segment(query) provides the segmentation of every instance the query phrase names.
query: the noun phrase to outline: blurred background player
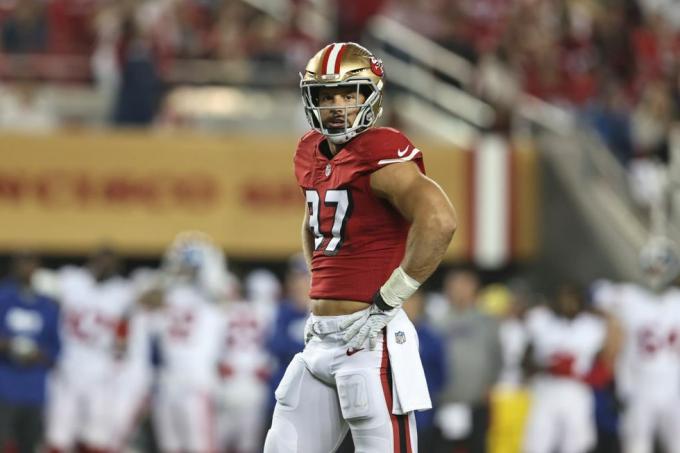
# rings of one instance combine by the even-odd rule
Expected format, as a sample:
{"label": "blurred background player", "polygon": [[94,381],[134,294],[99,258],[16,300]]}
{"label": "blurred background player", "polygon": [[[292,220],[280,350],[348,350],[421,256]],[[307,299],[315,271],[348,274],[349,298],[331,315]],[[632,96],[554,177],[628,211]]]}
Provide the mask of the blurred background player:
{"label": "blurred background player", "polygon": [[57,272],[53,288],[62,310],[62,349],[53,378],[50,383],[47,422],[47,445],[51,451],[68,451],[77,446],[88,451],[109,451],[117,445],[121,429],[116,422],[113,409],[118,396],[110,388],[115,387],[122,364],[119,346],[121,325],[127,322],[127,314],[134,301],[134,294],[129,282],[120,275],[120,264],[117,256],[111,249],[102,248],[92,255],[85,267],[67,266]]}
{"label": "blurred background player", "polygon": [[557,451],[567,453],[585,453],[595,446],[596,438],[593,397],[591,389],[586,380],[593,367],[596,358],[605,345],[606,328],[603,320],[585,310],[584,296],[581,290],[572,286],[564,285],[559,287],[550,306],[539,306],[530,310],[526,320],[528,336],[527,367],[531,376],[531,403],[522,451],[529,453],[548,453]]}
{"label": "blurred background player", "polygon": [[60,347],[59,324],[59,307],[54,301],[36,292],[32,286],[32,278],[40,263],[38,257],[31,253],[26,252],[13,256],[11,277],[0,283],[0,449],[17,451],[19,453],[34,453],[43,440],[46,393],[46,386],[49,373],[57,359]]}
{"label": "blurred background player", "polygon": [[623,407],[621,422],[621,439],[624,452],[643,453],[654,451],[655,441],[659,441],[667,452],[680,452],[680,293],[674,284],[680,272],[680,263],[676,246],[667,238],[658,236],[651,239],[640,252],[640,263],[648,279],[647,287],[631,283],[616,283],[601,281],[594,286],[593,295],[596,305],[613,319],[622,331],[621,349],[616,366],[616,382],[618,395]]}
{"label": "blurred background player", "polygon": [[490,419],[489,397],[493,386],[497,380],[502,366],[500,341],[497,320],[482,311],[479,299],[479,278],[473,270],[469,269],[449,271],[445,276],[443,288],[448,307],[445,315],[433,321],[444,339],[446,354],[446,372],[449,377],[441,393],[439,407],[435,414],[435,420],[440,434],[435,452],[447,452],[454,448],[460,448],[468,452],[483,453],[487,448],[487,435]]}
{"label": "blurred background player", "polygon": [[[222,348],[219,366],[220,373],[219,396],[218,395],[220,444],[229,453],[259,453],[262,449],[263,427],[270,394],[269,382],[272,370],[272,360],[266,345],[271,327],[270,308],[264,304],[272,296],[266,291],[276,285],[271,285],[270,275],[264,276],[261,271],[256,271],[260,276],[255,276],[265,288],[260,291],[257,299],[237,299],[224,304],[222,309],[226,318],[226,340]],[[258,284],[251,279],[251,285]]]}
{"label": "blurred background player", "polygon": [[281,282],[275,273],[266,268],[257,268],[247,274],[243,281],[244,297],[251,302],[255,309],[266,324],[268,332],[270,330],[279,308],[279,303],[282,296],[282,286]]}
{"label": "blurred background player", "polygon": [[163,452],[187,451],[209,453],[220,451],[218,425],[218,402],[220,357],[226,342],[226,321],[224,313],[219,306],[219,295],[227,294],[228,285],[226,268],[222,254],[205,235],[191,232],[180,234],[166,252],[157,287],[150,289],[144,297],[159,299],[153,304],[160,307],[152,312],[153,319],[152,334],[156,339],[159,356],[159,366],[156,378],[156,389],[152,406],[152,418],[159,448]]}

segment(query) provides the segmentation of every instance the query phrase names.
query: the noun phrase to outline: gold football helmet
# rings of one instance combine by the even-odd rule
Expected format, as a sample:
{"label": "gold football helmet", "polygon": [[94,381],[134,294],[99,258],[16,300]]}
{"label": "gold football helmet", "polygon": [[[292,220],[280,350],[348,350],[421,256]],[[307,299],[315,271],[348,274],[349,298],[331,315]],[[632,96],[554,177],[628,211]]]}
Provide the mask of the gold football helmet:
{"label": "gold football helmet", "polygon": [[[373,126],[382,113],[382,103],[384,80],[384,71],[382,61],[378,59],[367,49],[353,42],[329,44],[321,50],[309,60],[304,74],[300,74],[301,78],[300,84],[306,116],[312,128],[326,136],[328,140],[335,144],[345,143],[360,133]],[[365,98],[364,102],[355,106],[345,107],[345,128],[340,130],[327,128],[321,121],[321,109],[330,109],[338,107],[319,107],[319,87],[355,87],[357,91],[356,100],[360,92]],[[353,124],[349,125],[347,119],[347,108],[358,108],[359,111]]]}

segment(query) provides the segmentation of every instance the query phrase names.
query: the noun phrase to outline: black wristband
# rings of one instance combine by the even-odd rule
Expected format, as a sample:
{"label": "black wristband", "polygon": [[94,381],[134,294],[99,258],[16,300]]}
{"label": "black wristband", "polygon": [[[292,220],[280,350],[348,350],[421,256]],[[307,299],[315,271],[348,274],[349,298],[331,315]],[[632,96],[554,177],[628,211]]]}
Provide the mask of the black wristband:
{"label": "black wristband", "polygon": [[374,304],[380,309],[383,311],[389,311],[395,308],[388,304],[387,304],[382,297],[379,290],[377,290],[372,299],[373,303]]}

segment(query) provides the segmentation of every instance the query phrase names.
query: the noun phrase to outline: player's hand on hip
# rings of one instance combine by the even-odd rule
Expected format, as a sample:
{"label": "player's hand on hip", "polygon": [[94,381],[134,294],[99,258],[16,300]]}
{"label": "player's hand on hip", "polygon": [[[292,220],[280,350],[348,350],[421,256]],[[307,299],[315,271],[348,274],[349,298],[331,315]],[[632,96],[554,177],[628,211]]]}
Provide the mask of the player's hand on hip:
{"label": "player's hand on hip", "polygon": [[344,335],[344,340],[348,342],[350,348],[355,350],[361,348],[368,338],[370,350],[376,348],[378,336],[384,327],[394,318],[405,301],[415,293],[421,284],[410,276],[399,266],[393,272],[388,279],[375,294],[373,298],[373,303],[369,309],[360,311],[348,317],[341,326],[343,330],[347,329]]}
{"label": "player's hand on hip", "polygon": [[387,311],[383,310],[374,304],[367,311],[366,309],[349,316],[340,327],[346,331],[343,338],[348,344],[349,349],[357,350],[362,348],[367,340],[369,341],[369,349],[372,350],[377,346],[378,337],[381,333],[383,328],[395,317],[399,310],[393,309]]}
{"label": "player's hand on hip", "polygon": [[346,317],[340,325],[340,329],[345,331],[343,338],[347,343],[352,339],[357,335],[358,335],[363,326],[365,325],[370,313],[369,309],[364,309],[359,311],[346,316]]}

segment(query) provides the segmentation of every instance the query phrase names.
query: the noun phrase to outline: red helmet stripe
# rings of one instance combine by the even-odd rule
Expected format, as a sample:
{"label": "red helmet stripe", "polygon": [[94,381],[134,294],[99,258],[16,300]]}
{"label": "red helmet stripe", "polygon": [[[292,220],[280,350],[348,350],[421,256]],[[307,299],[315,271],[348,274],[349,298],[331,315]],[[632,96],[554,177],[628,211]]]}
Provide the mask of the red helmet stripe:
{"label": "red helmet stripe", "polygon": [[347,45],[339,43],[333,43],[328,49],[324,55],[323,63],[323,68],[322,70],[324,74],[338,74],[340,69],[340,59],[339,61],[340,54]]}
{"label": "red helmet stripe", "polygon": [[336,58],[334,71],[335,75],[340,73],[340,67],[343,55],[347,48],[347,45],[343,44],[338,53]]}
{"label": "red helmet stripe", "polygon": [[327,74],[327,70],[326,70],[329,58],[332,51],[335,46],[336,45],[332,44],[328,46],[327,45],[322,62],[321,69],[323,75]]}

